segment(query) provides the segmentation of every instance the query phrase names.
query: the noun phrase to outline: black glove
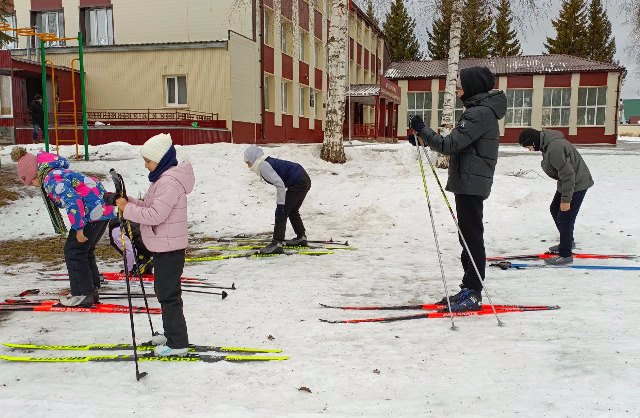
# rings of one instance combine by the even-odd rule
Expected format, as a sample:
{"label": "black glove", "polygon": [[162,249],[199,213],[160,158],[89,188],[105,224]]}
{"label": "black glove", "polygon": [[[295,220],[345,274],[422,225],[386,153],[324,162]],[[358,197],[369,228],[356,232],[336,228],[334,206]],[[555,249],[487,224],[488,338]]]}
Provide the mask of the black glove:
{"label": "black glove", "polygon": [[416,146],[416,139],[415,135],[412,134],[407,136],[407,140],[411,145]]}
{"label": "black glove", "polygon": [[413,115],[410,119],[410,128],[417,132],[418,133],[423,130],[426,126],[422,118],[418,115]]}
{"label": "black glove", "polygon": [[282,205],[278,204],[276,209],[275,214],[276,218],[279,219],[285,218],[285,205]]}
{"label": "black glove", "polygon": [[116,205],[116,201],[120,196],[121,195],[115,193],[109,192],[105,192],[103,196],[104,203],[108,206],[114,206]]}

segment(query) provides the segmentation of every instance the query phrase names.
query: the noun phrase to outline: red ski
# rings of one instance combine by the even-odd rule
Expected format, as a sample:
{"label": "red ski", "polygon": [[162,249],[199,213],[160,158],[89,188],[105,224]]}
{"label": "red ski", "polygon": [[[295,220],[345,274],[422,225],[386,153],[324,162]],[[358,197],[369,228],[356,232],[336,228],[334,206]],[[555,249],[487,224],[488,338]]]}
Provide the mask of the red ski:
{"label": "red ski", "polygon": [[[96,313],[129,313],[129,307],[124,305],[108,304],[99,303],[88,308],[80,307],[69,307],[60,305],[58,300],[50,300],[48,301],[42,301],[26,302],[22,301],[16,302],[0,302],[0,311],[24,311],[47,312],[73,312]],[[147,313],[147,308],[134,306],[132,312],[138,314]],[[162,314],[161,308],[149,308],[148,314]]]}
{"label": "red ski", "polygon": [[[103,276],[103,280],[108,281],[125,281],[125,274],[122,272],[104,272],[100,274]],[[201,278],[189,277],[181,277],[181,283],[206,284],[205,279]],[[57,277],[51,280],[68,280],[68,274],[64,273],[55,273],[49,274]],[[142,278],[144,282],[152,283],[155,279],[153,274],[143,274]],[[131,274],[129,280],[133,283],[139,281],[139,276]]]}
{"label": "red ski", "polygon": [[[321,322],[334,323],[356,323],[379,322],[393,322],[407,320],[430,318],[445,318],[467,316],[492,315],[494,312],[491,305],[483,305],[482,309],[477,311],[457,312],[452,313],[439,311],[426,313],[388,317],[366,318],[358,319],[334,320],[320,319]],[[539,311],[560,309],[560,306],[518,307],[514,306],[509,308],[500,308],[496,307],[496,312],[501,314],[503,313],[516,312]],[[443,305],[438,305],[437,309],[441,309]]]}
{"label": "red ski", "polygon": [[[487,257],[486,261],[522,260],[527,260],[546,259],[558,256],[558,254],[546,252],[548,253],[532,254],[511,255]],[[629,254],[600,254],[578,253],[574,253],[572,257],[579,259],[633,259],[638,258],[638,256]]]}
{"label": "red ski", "polygon": [[[385,305],[369,306],[333,306],[320,303],[320,306],[327,308],[346,310],[438,310],[447,309],[447,305],[437,304],[427,304],[405,305],[391,305],[383,306]],[[552,306],[544,305],[493,305],[496,310],[517,310],[521,309],[528,310],[550,310],[559,309],[560,307],[556,305]],[[484,305],[483,308],[491,309],[491,305]]]}

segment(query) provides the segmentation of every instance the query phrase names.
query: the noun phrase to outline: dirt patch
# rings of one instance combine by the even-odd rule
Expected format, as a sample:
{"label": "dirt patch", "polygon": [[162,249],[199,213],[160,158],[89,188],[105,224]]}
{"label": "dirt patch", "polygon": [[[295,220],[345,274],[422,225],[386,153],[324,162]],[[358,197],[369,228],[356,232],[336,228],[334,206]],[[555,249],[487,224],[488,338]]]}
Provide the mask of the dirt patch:
{"label": "dirt patch", "polygon": [[[64,259],[63,248],[67,237],[54,237],[31,239],[0,241],[0,264],[9,265],[14,265],[29,262],[37,262],[49,267],[64,265]],[[121,259],[121,255],[110,245],[106,234],[96,247],[96,258],[101,261],[111,262],[115,262]]]}
{"label": "dirt patch", "polygon": [[20,198],[22,195],[19,189],[25,187],[19,182],[14,166],[8,167],[0,167],[0,207],[5,206]]}

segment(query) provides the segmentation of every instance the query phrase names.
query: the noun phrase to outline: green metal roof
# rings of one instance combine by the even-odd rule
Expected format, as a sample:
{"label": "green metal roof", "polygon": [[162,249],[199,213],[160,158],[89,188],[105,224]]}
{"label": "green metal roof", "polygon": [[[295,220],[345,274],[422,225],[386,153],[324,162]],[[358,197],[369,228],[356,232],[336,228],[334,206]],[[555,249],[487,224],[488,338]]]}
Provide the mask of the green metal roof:
{"label": "green metal roof", "polygon": [[623,100],[624,112],[624,117],[626,121],[633,116],[640,116],[640,99],[627,99]]}

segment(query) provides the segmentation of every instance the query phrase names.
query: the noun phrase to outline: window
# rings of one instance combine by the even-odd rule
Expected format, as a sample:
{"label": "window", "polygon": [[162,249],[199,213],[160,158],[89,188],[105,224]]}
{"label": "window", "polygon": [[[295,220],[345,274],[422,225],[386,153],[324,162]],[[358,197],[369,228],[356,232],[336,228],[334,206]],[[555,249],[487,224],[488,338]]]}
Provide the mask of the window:
{"label": "window", "polygon": [[187,106],[187,91],[186,76],[182,75],[183,76],[166,76],[166,106]]}
{"label": "window", "polygon": [[273,103],[272,98],[272,94],[273,94],[272,90],[273,78],[270,76],[265,76],[264,79],[264,106],[265,110],[272,110]]}
{"label": "window", "polygon": [[315,67],[320,69],[324,67],[322,67],[323,61],[323,54],[322,41],[316,39],[315,42],[315,46],[314,50],[315,56]]}
{"label": "window", "polygon": [[0,117],[13,117],[12,96],[11,76],[2,75],[0,78]]}
{"label": "window", "polygon": [[[454,126],[457,122],[461,116],[464,111],[464,107],[463,103],[460,98],[456,96],[455,110],[454,115]],[[438,119],[437,124],[440,125],[442,121],[443,110],[444,104],[444,90],[439,92],[438,115]]]}
{"label": "window", "polygon": [[589,88],[579,88],[578,93],[578,117],[577,126],[601,126],[605,124],[606,104],[607,87],[591,87]]}
{"label": "window", "polygon": [[94,9],[84,9],[85,29],[84,35],[86,40],[86,45],[96,46],[109,45],[113,45],[113,25],[112,8],[96,8]]}
{"label": "window", "polygon": [[299,91],[299,101],[298,112],[299,116],[303,117],[306,115],[307,111],[306,112],[307,104],[307,88],[302,86],[300,86]]}
{"label": "window", "polygon": [[292,55],[292,36],[293,32],[292,29],[292,25],[287,21],[283,19],[281,25],[281,35],[280,33],[281,40],[281,44],[280,44],[282,52],[288,55]]}
{"label": "window", "polygon": [[408,99],[407,126],[409,126],[409,121],[411,117],[415,115],[419,115],[424,121],[427,126],[431,126],[431,117],[432,99],[432,95],[430,91],[428,92],[412,93],[408,93]]}
{"label": "window", "polygon": [[[14,40],[6,43],[2,47],[2,49],[14,49],[18,48],[18,37],[14,33],[10,31],[6,31],[5,34],[16,38]],[[15,13],[14,13],[4,16],[5,21],[10,27],[17,28],[17,24],[16,17]]]}
{"label": "window", "polygon": [[263,27],[263,36],[264,44],[268,45],[273,47],[274,27],[273,29],[273,17],[271,12],[265,10],[263,22],[264,26]]}
{"label": "window", "polygon": [[289,113],[289,82],[285,81],[281,81],[281,109],[282,113]]}
{"label": "window", "polygon": [[570,105],[571,89],[569,88],[545,88],[543,95],[542,122],[542,126],[569,126]]}
{"label": "window", "polygon": [[[45,12],[37,12],[35,15],[35,24],[38,32],[48,33],[52,33],[59,37],[65,37],[64,24],[64,15],[62,11],[47,11]],[[51,42],[47,42],[46,46],[64,46],[66,41],[53,41]]]}
{"label": "window", "polygon": [[315,119],[322,120],[323,116],[323,111],[322,92],[319,90],[315,90],[314,93],[314,101],[315,115]]}
{"label": "window", "polygon": [[531,126],[532,98],[532,89],[508,89],[506,93],[507,99],[507,112],[505,118],[505,126]]}
{"label": "window", "polygon": [[299,45],[299,60],[305,62],[307,62],[308,58],[307,50],[308,46],[308,33],[303,30],[300,30]]}

